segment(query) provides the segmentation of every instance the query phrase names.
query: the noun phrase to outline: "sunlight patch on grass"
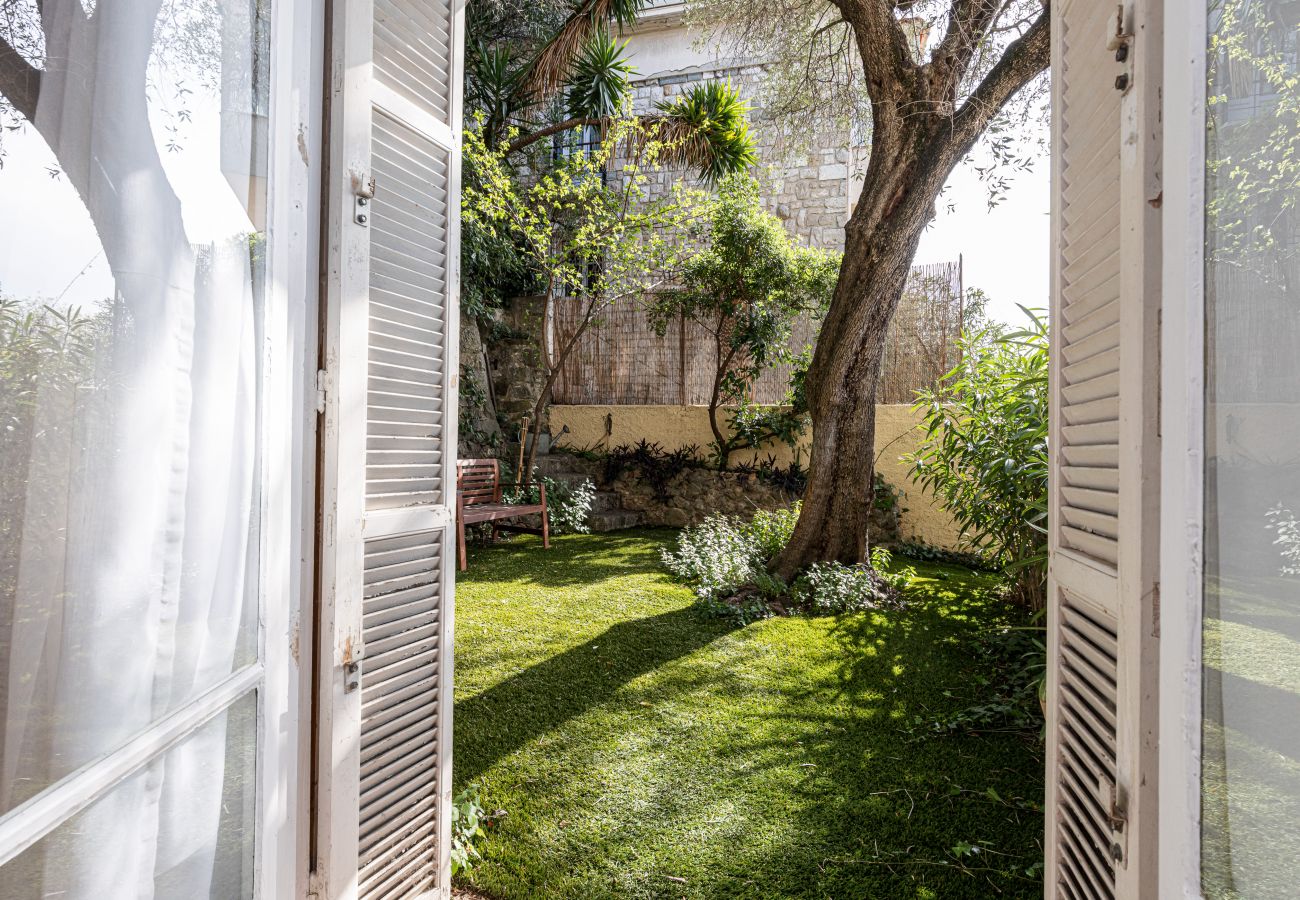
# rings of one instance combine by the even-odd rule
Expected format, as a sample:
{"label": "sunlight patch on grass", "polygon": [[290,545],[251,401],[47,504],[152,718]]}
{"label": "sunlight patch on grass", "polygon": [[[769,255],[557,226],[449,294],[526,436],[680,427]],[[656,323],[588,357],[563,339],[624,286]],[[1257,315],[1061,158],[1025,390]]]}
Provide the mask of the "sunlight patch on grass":
{"label": "sunlight patch on grass", "polygon": [[[474,886],[502,900],[590,900],[612,898],[965,898],[1041,896],[1041,878],[1026,873],[1041,856],[1041,750],[1031,741],[1004,734],[914,739],[903,726],[913,715],[944,715],[961,707],[945,690],[971,683],[971,643],[1005,611],[989,596],[990,578],[963,569],[923,565],[904,612],[768,620],[740,629],[697,612],[689,592],[662,572],[656,550],[674,535],[663,530],[560,538],[549,553],[531,538],[472,552],[470,571],[457,582],[456,781],[480,781],[485,806],[507,811],[483,846],[484,862],[470,875]],[[984,859],[956,859],[950,851],[962,841],[990,848]],[[1023,804],[994,804],[986,789]]]}

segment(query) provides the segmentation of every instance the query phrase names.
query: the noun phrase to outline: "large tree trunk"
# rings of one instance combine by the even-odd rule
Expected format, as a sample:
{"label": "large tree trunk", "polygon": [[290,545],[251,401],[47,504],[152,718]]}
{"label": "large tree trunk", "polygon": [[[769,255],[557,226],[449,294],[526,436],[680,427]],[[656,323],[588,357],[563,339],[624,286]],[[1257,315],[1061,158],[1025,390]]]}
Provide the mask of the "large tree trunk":
{"label": "large tree trunk", "polygon": [[873,154],[860,202],[846,228],[845,256],[830,309],[821,331],[807,383],[812,431],[810,469],[801,514],[790,542],[773,563],[774,573],[788,581],[813,562],[832,561],[850,564],[866,561],[869,548],[869,519],[874,498],[875,403],[888,328],[903,293],[921,235],[934,214],[934,203],[955,162],[965,154],[936,129],[928,132],[918,127],[901,137],[899,152]]}
{"label": "large tree trunk", "polygon": [[869,546],[868,525],[874,497],[875,427],[875,401],[888,325],[903,293],[916,241],[900,247],[898,241],[881,235],[875,246],[883,254],[865,266],[862,294],[842,277],[836,293],[854,291],[860,307],[853,330],[820,342],[817,355],[829,358],[810,370],[808,383],[812,436],[809,479],[795,533],[775,564],[776,574],[787,580],[814,561],[835,561],[851,564],[866,560]]}
{"label": "large tree trunk", "polygon": [[923,229],[933,217],[935,202],[946,180],[1008,100],[1048,66],[1050,58],[1050,4],[1045,0],[1036,20],[1008,46],[959,108],[955,108],[959,87],[985,31],[996,26],[1000,3],[951,0],[949,29],[926,63],[918,66],[895,11],[903,4],[873,0],[831,0],[852,28],[872,102],[872,149],[860,200],[846,227],[845,254],[834,296],[820,334],[807,384],[813,432],[809,482],[800,516],[790,542],[772,563],[775,574],[788,581],[800,570],[817,561],[860,562],[867,558],[874,475],[875,399],[888,326],[900,300]]}

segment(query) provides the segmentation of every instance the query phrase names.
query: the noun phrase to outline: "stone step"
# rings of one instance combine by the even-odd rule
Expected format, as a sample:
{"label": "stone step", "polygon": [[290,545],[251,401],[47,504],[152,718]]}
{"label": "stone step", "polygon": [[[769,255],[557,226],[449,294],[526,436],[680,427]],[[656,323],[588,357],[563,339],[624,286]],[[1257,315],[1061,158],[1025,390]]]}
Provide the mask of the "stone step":
{"label": "stone step", "polygon": [[593,480],[590,476],[582,473],[564,472],[559,473],[547,473],[543,476],[566,487],[572,488],[584,482]]}
{"label": "stone step", "polygon": [[641,523],[641,517],[639,513],[620,509],[594,513],[589,517],[588,524],[592,531],[596,533],[603,533],[635,527]]}
{"label": "stone step", "polygon": [[582,474],[588,477],[593,477],[599,474],[603,469],[603,462],[596,460],[590,460],[564,453],[556,453],[536,456],[535,463],[536,469],[540,474],[555,478],[559,475],[576,474]]}
{"label": "stone step", "polygon": [[591,511],[593,513],[620,510],[622,509],[621,502],[617,494],[605,491],[597,491],[592,498]]}

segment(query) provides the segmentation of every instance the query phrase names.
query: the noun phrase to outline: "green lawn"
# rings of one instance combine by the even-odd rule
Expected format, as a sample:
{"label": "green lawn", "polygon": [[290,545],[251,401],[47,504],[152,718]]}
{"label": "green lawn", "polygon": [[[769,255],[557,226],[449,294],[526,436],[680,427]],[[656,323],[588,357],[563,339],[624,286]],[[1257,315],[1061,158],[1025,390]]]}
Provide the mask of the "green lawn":
{"label": "green lawn", "polygon": [[992,581],[961,568],[921,565],[905,612],[770,620],[741,629],[695,611],[690,593],[672,581],[659,564],[658,547],[674,539],[670,530],[560,537],[546,553],[534,537],[471,552],[470,569],[457,580],[455,764],[457,787],[478,782],[485,807],[507,811],[480,846],[484,856],[466,883],[501,900],[582,900],[586,898],[1041,898],[1042,758],[1037,742],[1009,734],[915,737],[911,723],[957,711],[977,699],[974,639],[1002,609],[987,593]]}

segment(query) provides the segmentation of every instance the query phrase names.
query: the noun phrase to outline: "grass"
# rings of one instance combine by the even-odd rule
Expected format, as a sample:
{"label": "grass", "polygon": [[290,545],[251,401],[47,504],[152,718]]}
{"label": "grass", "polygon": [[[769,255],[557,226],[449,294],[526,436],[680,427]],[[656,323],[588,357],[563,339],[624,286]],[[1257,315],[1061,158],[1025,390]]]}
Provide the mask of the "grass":
{"label": "grass", "polygon": [[875,615],[772,619],[741,629],[702,615],[663,570],[656,552],[675,532],[648,530],[596,536],[565,536],[547,553],[533,537],[471,552],[470,570],[457,581],[456,787],[477,781],[486,807],[505,811],[480,846],[484,857],[466,883],[500,900],[593,900],[597,898],[843,898],[1041,898],[1042,760],[1037,741],[1006,733],[925,736],[916,723],[954,713],[979,699],[977,637],[1006,612],[991,595],[992,579],[958,567],[919,565],[906,611]]}

